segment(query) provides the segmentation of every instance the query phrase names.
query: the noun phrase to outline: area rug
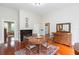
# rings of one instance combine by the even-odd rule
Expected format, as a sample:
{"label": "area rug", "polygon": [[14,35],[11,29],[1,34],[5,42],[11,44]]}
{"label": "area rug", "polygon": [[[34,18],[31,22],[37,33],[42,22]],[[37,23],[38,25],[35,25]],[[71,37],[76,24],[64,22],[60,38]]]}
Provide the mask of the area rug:
{"label": "area rug", "polygon": [[15,55],[53,55],[57,53],[55,52],[57,52],[59,48],[57,46],[53,46],[51,45],[47,47],[47,48],[43,46],[41,48],[40,53],[39,50],[37,47],[30,50],[26,48],[20,50],[15,52]]}

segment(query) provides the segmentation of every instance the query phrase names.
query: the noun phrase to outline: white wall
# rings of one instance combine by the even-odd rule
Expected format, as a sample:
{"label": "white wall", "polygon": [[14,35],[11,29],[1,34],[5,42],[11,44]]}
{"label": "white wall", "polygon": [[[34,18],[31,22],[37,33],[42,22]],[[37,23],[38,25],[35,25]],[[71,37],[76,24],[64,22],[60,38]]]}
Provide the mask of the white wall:
{"label": "white wall", "polygon": [[16,30],[15,28],[16,32],[15,34],[16,38],[14,39],[18,39],[18,30],[17,32],[18,28],[18,24],[17,26],[18,22],[17,23],[18,19],[18,14],[17,10],[9,8],[3,7],[0,6],[0,29],[1,27],[0,32],[1,32],[0,37],[0,43],[3,43],[4,41],[2,34],[3,36],[2,32],[3,34],[3,27],[2,20],[12,20],[16,21]]}
{"label": "white wall", "polygon": [[43,25],[45,22],[50,22],[50,23],[51,28],[50,26],[51,29],[50,30],[52,31],[50,32],[55,32],[56,30],[56,23],[63,23],[70,22],[71,24],[72,40],[72,44],[74,45],[74,43],[79,42],[79,6],[78,5],[74,6],[76,5],[69,7],[60,9],[55,11],[54,13],[52,12],[47,15],[43,17],[43,23],[44,21]]}
{"label": "white wall", "polygon": [[[20,26],[20,30],[27,29],[33,29],[33,33],[39,33],[39,28],[40,24],[39,26],[40,22],[40,16],[39,16],[36,14],[32,12],[26,10],[20,9],[19,11],[20,23],[19,22]],[[26,19],[26,18],[30,19],[28,21],[29,27],[27,28],[25,27]]]}
{"label": "white wall", "polygon": [[4,23],[0,21],[0,43],[4,43],[4,42],[3,38],[4,40],[3,36],[4,38],[3,34],[4,36],[3,31],[5,30],[2,30],[3,26],[2,24]]}

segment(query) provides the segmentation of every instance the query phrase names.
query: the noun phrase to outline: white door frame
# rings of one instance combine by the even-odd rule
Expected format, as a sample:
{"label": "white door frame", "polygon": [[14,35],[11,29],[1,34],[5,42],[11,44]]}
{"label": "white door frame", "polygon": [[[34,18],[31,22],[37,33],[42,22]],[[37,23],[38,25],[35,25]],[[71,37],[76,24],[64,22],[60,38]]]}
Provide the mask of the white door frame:
{"label": "white door frame", "polygon": [[16,33],[16,24],[15,20],[2,20],[2,24],[3,28],[2,29],[3,32],[2,37],[4,43],[4,22],[7,22],[5,21],[10,22],[14,22],[15,26],[14,35],[15,40],[16,39],[15,35],[16,35],[15,31]]}

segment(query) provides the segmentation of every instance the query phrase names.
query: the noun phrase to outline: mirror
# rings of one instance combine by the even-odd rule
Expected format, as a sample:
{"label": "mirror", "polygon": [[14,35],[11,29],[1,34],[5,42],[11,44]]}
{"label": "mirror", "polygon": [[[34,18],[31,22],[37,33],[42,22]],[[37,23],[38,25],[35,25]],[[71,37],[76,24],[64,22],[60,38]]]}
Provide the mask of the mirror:
{"label": "mirror", "polygon": [[56,25],[57,31],[58,32],[71,32],[71,23],[61,23]]}
{"label": "mirror", "polygon": [[15,35],[14,36],[15,32],[15,22],[5,21],[4,22],[4,43],[11,43],[11,41],[14,41]]}

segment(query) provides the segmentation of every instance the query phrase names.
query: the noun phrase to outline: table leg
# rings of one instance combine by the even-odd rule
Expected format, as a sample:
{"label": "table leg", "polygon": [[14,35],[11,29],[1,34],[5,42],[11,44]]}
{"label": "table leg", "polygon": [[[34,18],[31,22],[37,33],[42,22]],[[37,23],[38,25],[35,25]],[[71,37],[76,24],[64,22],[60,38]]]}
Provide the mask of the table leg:
{"label": "table leg", "polygon": [[40,56],[41,48],[41,44],[39,44],[39,54]]}

